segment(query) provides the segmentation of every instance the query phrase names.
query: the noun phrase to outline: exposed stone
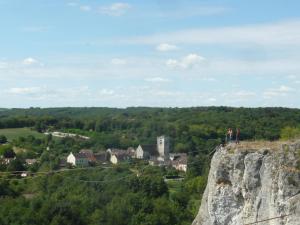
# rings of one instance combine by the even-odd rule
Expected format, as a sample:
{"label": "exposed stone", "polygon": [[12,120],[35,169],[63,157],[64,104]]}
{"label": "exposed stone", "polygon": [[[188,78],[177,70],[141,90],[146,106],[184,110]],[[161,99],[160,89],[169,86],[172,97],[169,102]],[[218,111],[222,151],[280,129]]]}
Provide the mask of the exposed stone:
{"label": "exposed stone", "polygon": [[275,219],[257,223],[259,225],[300,225],[300,169],[296,168],[299,161],[300,153],[300,142],[290,144],[285,144],[277,149],[270,149],[268,145],[260,149],[241,149],[233,144],[225,147],[220,147],[216,152],[211,162],[211,167],[209,175],[207,187],[203,195],[202,202],[199,212],[192,225],[244,225],[271,218]]}

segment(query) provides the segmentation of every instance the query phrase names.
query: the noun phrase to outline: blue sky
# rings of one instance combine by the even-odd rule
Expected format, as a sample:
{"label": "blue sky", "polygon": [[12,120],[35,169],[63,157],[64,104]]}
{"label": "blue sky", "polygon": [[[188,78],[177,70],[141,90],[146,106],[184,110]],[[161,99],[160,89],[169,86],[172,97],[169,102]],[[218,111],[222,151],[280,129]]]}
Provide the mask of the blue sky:
{"label": "blue sky", "polygon": [[148,106],[181,107],[219,105],[257,107],[271,106],[300,107],[300,2],[296,0],[253,0],[249,1],[231,0],[167,0],[131,1],[69,0],[0,0],[0,25],[1,29],[0,42],[0,107],[19,107],[106,106],[111,107]]}

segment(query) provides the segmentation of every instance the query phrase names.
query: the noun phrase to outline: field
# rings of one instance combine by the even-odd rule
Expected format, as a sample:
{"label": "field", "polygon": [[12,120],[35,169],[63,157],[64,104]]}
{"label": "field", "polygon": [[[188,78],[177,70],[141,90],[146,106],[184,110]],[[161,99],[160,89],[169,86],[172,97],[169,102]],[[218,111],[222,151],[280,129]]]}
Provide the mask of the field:
{"label": "field", "polygon": [[7,129],[0,129],[0,135],[5,135],[7,137],[8,141],[10,141],[19,137],[25,137],[29,135],[32,135],[38,138],[41,138],[45,136],[45,135],[42,134],[32,130],[29,128],[11,128]]}

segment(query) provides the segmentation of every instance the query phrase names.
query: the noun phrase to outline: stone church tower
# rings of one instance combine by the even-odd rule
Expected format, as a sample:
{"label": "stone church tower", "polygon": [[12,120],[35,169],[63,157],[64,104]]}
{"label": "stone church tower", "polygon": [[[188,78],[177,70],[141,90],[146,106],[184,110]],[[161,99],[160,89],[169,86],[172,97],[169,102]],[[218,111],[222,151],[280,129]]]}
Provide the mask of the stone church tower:
{"label": "stone church tower", "polygon": [[168,158],[169,156],[169,138],[165,136],[159,136],[161,137],[157,137],[157,148],[159,155],[159,159],[163,160]]}

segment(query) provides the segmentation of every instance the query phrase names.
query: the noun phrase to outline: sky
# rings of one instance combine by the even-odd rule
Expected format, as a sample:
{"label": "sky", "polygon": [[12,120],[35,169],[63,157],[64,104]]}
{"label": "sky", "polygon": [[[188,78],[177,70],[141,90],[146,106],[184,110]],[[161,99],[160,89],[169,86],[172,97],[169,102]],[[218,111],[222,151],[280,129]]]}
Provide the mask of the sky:
{"label": "sky", "polygon": [[276,106],[300,108],[300,0],[150,0],[145,1],[131,0],[117,1],[83,0],[0,0],[0,107],[10,108],[83,106],[116,107],[122,108],[131,106],[172,107],[207,106],[262,107]]}

